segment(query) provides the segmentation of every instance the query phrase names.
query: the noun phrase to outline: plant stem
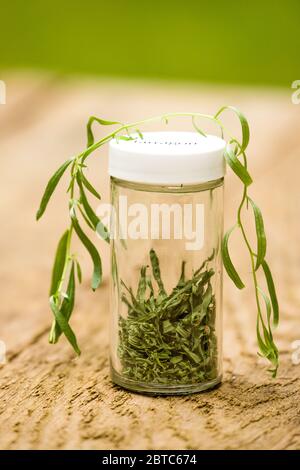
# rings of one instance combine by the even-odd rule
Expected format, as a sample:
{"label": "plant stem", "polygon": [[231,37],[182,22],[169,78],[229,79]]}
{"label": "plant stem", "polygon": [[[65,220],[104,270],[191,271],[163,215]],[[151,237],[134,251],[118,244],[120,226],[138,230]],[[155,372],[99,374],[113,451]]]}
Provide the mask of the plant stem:
{"label": "plant stem", "polygon": [[226,130],[224,126],[220,121],[220,120],[211,115],[199,113],[181,112],[176,113],[170,113],[152,117],[147,119],[138,121],[121,126],[116,130],[97,142],[93,144],[84,151],[78,155],[77,159],[82,159],[82,162],[84,162],[88,156],[98,148],[113,138],[114,136],[123,131],[126,131],[131,128],[134,128],[141,125],[153,122],[160,120],[167,120],[173,117],[197,117],[207,119],[212,121],[219,125],[224,132]]}
{"label": "plant stem", "polygon": [[[73,225],[71,221],[69,228],[67,242],[66,255],[65,262],[62,275],[57,291],[59,294],[62,290],[63,286],[69,266],[69,265],[71,258],[71,245],[73,229]],[[58,338],[56,338],[56,322],[55,318],[52,322],[52,324],[49,335],[49,342],[52,343],[56,343]],[[74,180],[73,178],[70,190],[70,196],[72,200],[74,196]],[[71,172],[71,176],[72,178],[74,174],[75,162],[75,160],[73,166],[72,164]]]}
{"label": "plant stem", "polygon": [[241,217],[241,212],[245,202],[247,198],[247,188],[246,186],[244,187],[243,196],[241,202],[238,209],[237,217],[238,225],[240,229],[247,248],[250,256],[252,275],[254,285],[256,302],[258,314],[261,321],[262,321],[261,307],[260,304],[258,292],[258,283],[256,274],[255,265],[254,254],[244,228]]}

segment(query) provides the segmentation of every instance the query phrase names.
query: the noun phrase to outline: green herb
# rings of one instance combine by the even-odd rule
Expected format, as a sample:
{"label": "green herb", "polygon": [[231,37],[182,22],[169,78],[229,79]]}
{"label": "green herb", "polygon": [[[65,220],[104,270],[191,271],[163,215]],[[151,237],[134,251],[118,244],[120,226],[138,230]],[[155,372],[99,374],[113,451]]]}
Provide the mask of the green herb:
{"label": "green herb", "polygon": [[[243,192],[241,202],[238,208],[235,225],[226,232],[222,244],[223,264],[229,276],[239,289],[244,288],[244,284],[234,266],[229,251],[229,238],[233,230],[240,230],[249,254],[254,287],[257,313],[257,338],[260,354],[268,359],[272,366],[271,370],[272,376],[276,376],[278,365],[278,350],[273,339],[273,328],[279,324],[279,310],[275,287],[271,272],[266,260],[266,239],[262,214],[255,202],[249,197],[248,192],[252,179],[247,167],[246,149],[248,145],[250,136],[248,122],[239,110],[230,106],[224,106],[214,115],[198,113],[171,113],[127,124],[123,124],[117,121],[109,121],[93,116],[89,120],[87,126],[87,146],[82,152],[65,162],[54,174],[48,183],[37,214],[37,220],[42,216],[56,187],[67,169],[71,170],[68,188],[70,196],[69,206],[70,226],[63,236],[58,247],[53,270],[50,303],[54,318],[50,336],[50,342],[56,342],[62,331],[78,354],[79,350],[75,336],[69,325],[69,321],[73,308],[73,299],[67,311],[64,303],[67,272],[71,272],[75,256],[72,252],[72,238],[75,233],[91,255],[94,267],[93,273],[92,288],[96,289],[100,284],[102,275],[100,255],[83,230],[77,217],[76,209],[89,228],[99,233],[105,241],[109,241],[109,232],[96,215],[88,201],[85,189],[99,200],[101,196],[88,180],[83,172],[86,168],[85,162],[89,155],[112,139],[131,140],[130,130],[142,137],[140,126],[156,121],[167,124],[172,117],[186,117],[191,119],[195,130],[205,136],[204,132],[197,123],[200,119],[214,122],[219,127],[222,137],[227,134],[227,145],[224,155],[227,163],[243,184]],[[140,309],[141,297],[145,296],[145,281],[150,296],[147,301],[153,305],[165,302],[168,297],[161,282],[157,263],[153,275],[159,287],[158,297],[154,296],[151,279],[141,272],[141,283],[138,299],[135,308]],[[257,237],[256,250],[252,248],[245,230],[242,218],[244,210],[248,210],[249,204],[253,210]],[[241,142],[227,131],[221,120],[221,115],[227,111],[231,111],[238,117],[242,133]],[[118,126],[115,130],[95,142],[92,126],[94,122],[102,126]],[[261,271],[266,281],[266,291],[262,291],[258,284],[258,275]],[[119,284],[116,262],[113,258],[113,280]],[[172,357],[172,363],[181,364],[180,355]],[[81,281],[81,272],[77,265],[77,276]],[[130,292],[130,302],[133,306],[133,293]],[[189,349],[189,357],[192,361],[193,352]],[[153,252],[151,262],[155,261],[155,256]],[[169,323],[165,323],[167,329],[171,327]],[[263,299],[264,310],[260,304]]]}
{"label": "green herb", "polygon": [[158,286],[158,295],[154,295],[151,278],[146,282],[147,265],[142,267],[140,273],[140,278],[136,294],[122,282],[125,290],[121,298],[128,308],[127,316],[119,315],[119,342],[118,353],[122,368],[122,374],[130,379],[148,383],[173,384],[187,384],[210,380],[217,378],[217,338],[215,328],[216,306],[215,299],[210,281],[215,272],[207,267],[208,260],[204,263],[204,267],[194,273],[191,279],[185,279],[185,262],[182,263],[182,270],[178,283],[169,295],[166,293],[161,276],[158,257],[152,249],[150,255],[152,275]]}

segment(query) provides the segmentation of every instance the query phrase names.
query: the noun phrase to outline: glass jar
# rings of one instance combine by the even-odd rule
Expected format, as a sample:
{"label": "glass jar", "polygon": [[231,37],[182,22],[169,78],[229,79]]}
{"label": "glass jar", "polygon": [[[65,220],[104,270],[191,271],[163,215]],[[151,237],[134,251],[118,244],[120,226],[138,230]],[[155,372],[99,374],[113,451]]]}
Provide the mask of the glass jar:
{"label": "glass jar", "polygon": [[138,135],[132,141],[111,141],[110,148],[111,201],[111,330],[110,352],[112,382],[132,391],[153,394],[185,394],[212,388],[222,380],[222,275],[221,244],[223,229],[223,184],[224,168],[223,153],[225,142],[214,136],[204,137],[196,133],[177,133],[145,133],[142,140]]}

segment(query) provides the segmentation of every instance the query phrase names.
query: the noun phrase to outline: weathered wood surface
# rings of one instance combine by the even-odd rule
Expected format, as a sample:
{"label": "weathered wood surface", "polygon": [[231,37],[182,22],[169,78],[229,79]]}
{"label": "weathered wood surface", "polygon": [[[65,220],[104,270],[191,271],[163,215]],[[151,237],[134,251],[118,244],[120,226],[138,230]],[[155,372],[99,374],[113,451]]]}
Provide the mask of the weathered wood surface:
{"label": "weathered wood surface", "polygon": [[[294,449],[300,447],[300,365],[292,365],[292,342],[300,338],[300,266],[299,233],[300,107],[291,103],[290,90],[272,91],[194,86],[98,81],[61,81],[56,78],[8,75],[0,78],[7,81],[7,105],[0,106],[1,206],[0,282],[1,300],[0,339],[7,345],[7,363],[0,368],[0,449],[62,449],[66,448],[95,449],[164,449],[169,448],[196,449]],[[273,267],[278,286],[281,309],[281,325],[276,335],[281,351],[281,364],[277,380],[270,379],[263,364],[257,359],[255,337],[255,307],[252,288],[238,293],[225,277],[224,302],[224,380],[221,387],[213,391],[186,397],[154,398],[132,394],[113,386],[109,380],[108,359],[108,247],[99,245],[104,257],[105,280],[98,292],[93,294],[89,288],[90,261],[84,261],[84,283],[79,292],[72,324],[78,334],[83,353],[80,358],[75,358],[64,338],[56,347],[47,344],[47,335],[51,317],[47,302],[47,295],[52,259],[58,237],[65,226],[67,209],[64,190],[60,190],[50,205],[48,213],[38,225],[33,218],[42,190],[49,176],[64,159],[83,147],[85,122],[90,114],[123,120],[133,120],[166,111],[189,110],[212,112],[225,103],[237,104],[248,116],[251,124],[250,166],[256,181],[252,193],[263,210],[269,239],[268,257]],[[91,176],[102,191],[104,200],[108,200],[107,158],[103,150],[91,159]],[[226,185],[226,227],[231,223],[241,188],[230,173]],[[250,281],[248,264],[242,263],[243,277]],[[175,128],[183,127],[183,122],[175,121]],[[243,252],[235,248],[239,260]],[[80,248],[81,258],[88,258]]]}

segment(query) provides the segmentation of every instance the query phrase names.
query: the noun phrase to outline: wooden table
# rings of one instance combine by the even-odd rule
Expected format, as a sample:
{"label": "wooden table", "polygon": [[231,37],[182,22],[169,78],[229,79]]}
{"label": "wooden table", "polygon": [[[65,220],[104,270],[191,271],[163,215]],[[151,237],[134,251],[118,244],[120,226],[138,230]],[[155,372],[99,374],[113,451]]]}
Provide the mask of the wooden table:
{"label": "wooden table", "polygon": [[[95,449],[295,449],[300,447],[300,366],[292,363],[292,342],[300,339],[300,260],[299,237],[300,106],[292,105],[290,89],[276,90],[209,87],[205,85],[61,79],[57,77],[23,74],[2,75],[7,85],[7,105],[0,105],[1,207],[0,281],[1,300],[0,338],[7,346],[7,363],[0,367],[0,448],[5,449],[62,449],[66,448]],[[67,158],[85,146],[85,124],[91,113],[109,119],[129,121],[167,111],[186,110],[212,112],[227,103],[239,106],[248,117],[251,125],[250,168],[255,180],[251,193],[263,210],[268,237],[268,256],[277,283],[281,309],[281,324],[276,334],[281,353],[281,363],[278,378],[272,380],[256,354],[255,325],[256,313],[247,258],[238,241],[234,243],[235,259],[239,261],[242,275],[250,287],[243,292],[237,291],[225,275],[224,296],[224,380],[221,387],[210,392],[181,397],[155,398],[129,393],[112,385],[109,378],[108,357],[108,296],[109,254],[106,246],[96,239],[103,256],[105,277],[102,287],[94,294],[89,288],[91,266],[83,249],[77,248],[83,261],[84,281],[77,294],[77,303],[72,322],[83,352],[81,358],[76,358],[64,338],[55,346],[48,345],[47,336],[51,319],[47,297],[52,260],[58,237],[66,226],[67,214],[65,187],[59,189],[42,221],[37,224],[34,218],[41,194],[49,176]],[[90,176],[101,191],[105,202],[109,199],[106,150],[102,149],[90,159]],[[241,189],[234,175],[229,172],[226,183],[225,227],[232,223]],[[175,120],[173,129],[189,129],[189,122]],[[228,124],[236,128],[236,122],[229,120]]]}

